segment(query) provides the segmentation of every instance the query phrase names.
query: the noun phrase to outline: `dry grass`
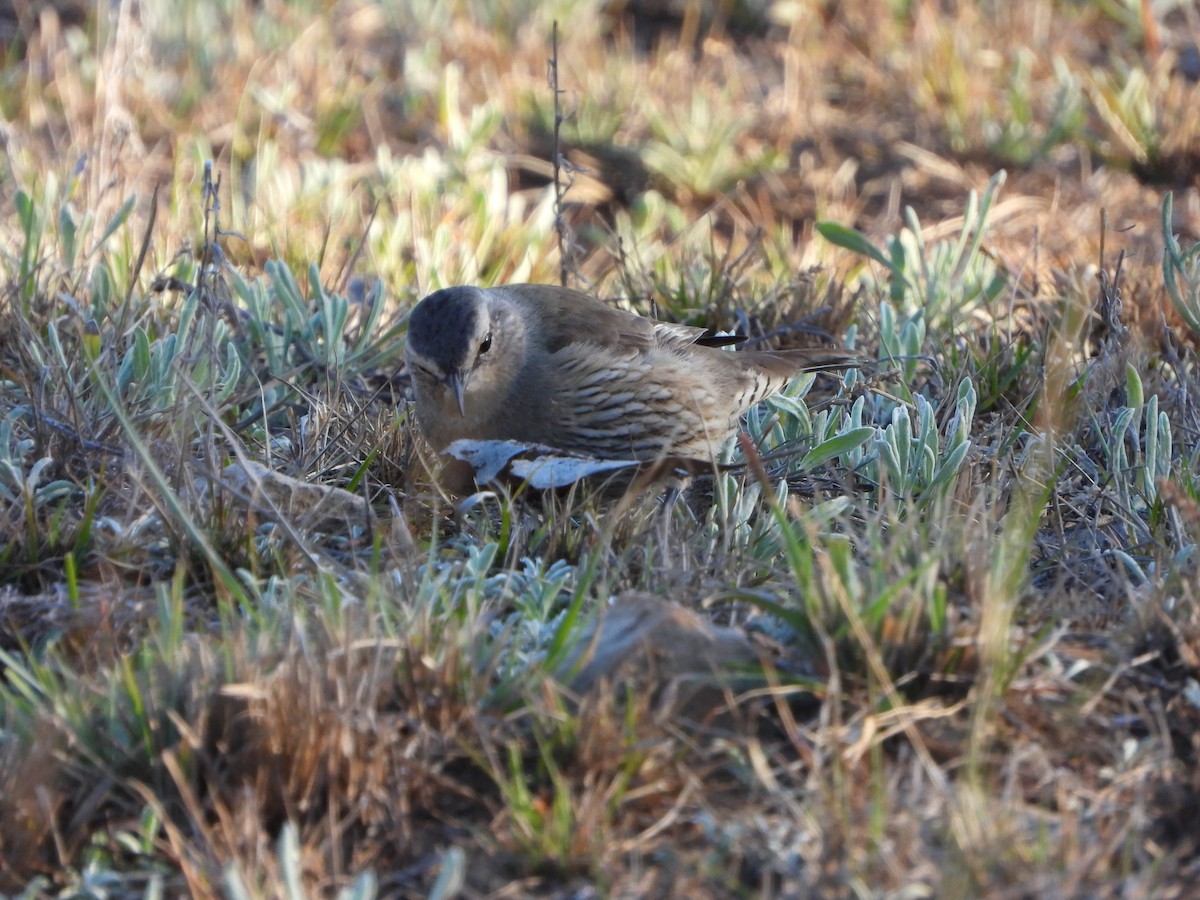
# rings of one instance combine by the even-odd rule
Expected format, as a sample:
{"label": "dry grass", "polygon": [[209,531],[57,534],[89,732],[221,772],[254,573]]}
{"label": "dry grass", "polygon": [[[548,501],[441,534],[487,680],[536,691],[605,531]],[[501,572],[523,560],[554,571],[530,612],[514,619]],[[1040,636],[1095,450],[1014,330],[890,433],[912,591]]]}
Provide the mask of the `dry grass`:
{"label": "dry grass", "polygon": [[[0,890],[20,895],[367,896],[1186,896],[1200,874],[1194,829],[1200,664],[1195,333],[1163,283],[1161,200],[1174,192],[1170,230],[1185,248],[1200,238],[1195,5],[1036,3],[624,3],[129,3],[95,14],[66,2],[0,10],[0,34],[15,35],[4,64],[0,246]],[[568,186],[564,216],[572,279],[663,318],[739,326],[778,345],[828,333],[880,361],[860,376],[803,387],[750,418],[738,473],[700,477],[682,496],[614,499],[585,485],[543,496],[513,485],[452,510],[429,480],[406,411],[401,354],[406,309],[437,285],[557,278],[549,34],[557,17]],[[667,645],[635,680],[571,692],[562,668],[608,598],[632,590],[685,604],[766,661],[716,691],[729,708],[687,713],[655,679],[678,674]]]}

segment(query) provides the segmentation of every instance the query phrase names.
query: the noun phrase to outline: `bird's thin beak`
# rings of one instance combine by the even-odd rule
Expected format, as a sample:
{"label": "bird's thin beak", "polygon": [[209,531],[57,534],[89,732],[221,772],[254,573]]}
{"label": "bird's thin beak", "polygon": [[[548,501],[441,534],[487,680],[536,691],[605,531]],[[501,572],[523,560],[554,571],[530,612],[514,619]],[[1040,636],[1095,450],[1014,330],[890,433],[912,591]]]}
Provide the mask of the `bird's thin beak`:
{"label": "bird's thin beak", "polygon": [[465,417],[465,396],[466,378],[460,371],[453,371],[448,374],[445,379],[446,384],[453,392],[460,414]]}

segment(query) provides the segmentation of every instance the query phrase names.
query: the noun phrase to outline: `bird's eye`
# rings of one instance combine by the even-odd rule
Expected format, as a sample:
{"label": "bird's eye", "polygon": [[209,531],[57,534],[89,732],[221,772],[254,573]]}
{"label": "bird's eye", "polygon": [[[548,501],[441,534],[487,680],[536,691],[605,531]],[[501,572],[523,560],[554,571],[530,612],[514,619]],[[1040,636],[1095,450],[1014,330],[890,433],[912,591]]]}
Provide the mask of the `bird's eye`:
{"label": "bird's eye", "polygon": [[492,334],[489,332],[482,341],[479,347],[479,354],[482,355],[490,350],[492,343]]}

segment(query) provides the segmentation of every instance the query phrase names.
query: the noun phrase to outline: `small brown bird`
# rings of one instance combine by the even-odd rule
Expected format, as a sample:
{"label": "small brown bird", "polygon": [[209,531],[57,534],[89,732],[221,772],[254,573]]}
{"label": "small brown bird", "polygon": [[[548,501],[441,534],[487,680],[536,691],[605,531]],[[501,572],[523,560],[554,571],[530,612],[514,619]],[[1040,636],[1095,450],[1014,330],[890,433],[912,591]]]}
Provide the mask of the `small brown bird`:
{"label": "small brown bird", "polygon": [[859,364],[851,353],[818,349],[732,352],[718,348],[742,340],[691,326],[664,323],[613,308],[581,292],[550,285],[520,284],[489,288],[449,287],[425,297],[411,313],[406,351],[420,429],[438,452],[457,439],[517,441],[542,444],[589,456],[613,459],[658,460],[668,457],[711,462],[737,426],[739,416],[801,372],[851,367]]}

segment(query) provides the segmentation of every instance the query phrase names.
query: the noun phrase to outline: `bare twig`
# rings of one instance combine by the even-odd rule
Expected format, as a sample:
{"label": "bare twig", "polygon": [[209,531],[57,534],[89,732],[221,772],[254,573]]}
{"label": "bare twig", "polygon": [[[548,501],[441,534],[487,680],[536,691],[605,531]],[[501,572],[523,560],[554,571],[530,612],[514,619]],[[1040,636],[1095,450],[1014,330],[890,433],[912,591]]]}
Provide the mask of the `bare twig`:
{"label": "bare twig", "polygon": [[552,55],[548,62],[548,82],[553,96],[554,116],[552,148],[552,162],[555,197],[554,220],[560,259],[560,283],[567,287],[573,252],[573,240],[563,213],[564,196],[574,183],[570,165],[566,163],[562,153],[560,139],[561,125],[564,120],[560,100],[562,92],[558,83],[558,53],[557,20],[552,27]]}

